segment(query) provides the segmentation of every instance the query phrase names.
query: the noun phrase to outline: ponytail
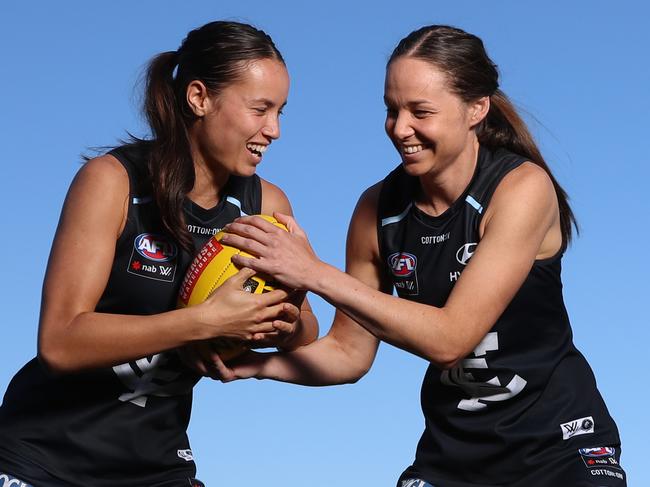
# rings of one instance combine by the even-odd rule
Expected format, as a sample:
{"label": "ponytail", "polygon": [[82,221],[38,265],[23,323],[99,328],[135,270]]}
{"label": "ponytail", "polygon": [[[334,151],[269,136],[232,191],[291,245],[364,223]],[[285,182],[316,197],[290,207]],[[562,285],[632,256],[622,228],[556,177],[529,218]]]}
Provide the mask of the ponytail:
{"label": "ponytail", "polygon": [[182,208],[185,197],[193,187],[195,177],[186,123],[179,106],[174,88],[173,74],[176,67],[179,55],[175,50],[157,55],[150,63],[146,77],[146,93],[144,103],[144,111],[152,131],[148,164],[153,186],[154,198],[160,210],[163,226],[188,252],[193,252],[193,242],[185,224]]}
{"label": "ponytail", "polygon": [[477,126],[477,136],[480,143],[493,150],[501,147],[526,158],[543,169],[547,173],[553,184],[558,200],[561,229],[564,244],[568,245],[571,241],[573,227],[578,228],[576,220],[568,201],[568,195],[556,180],[544,159],[532,135],[510,100],[499,88],[490,97],[490,108],[486,118]]}

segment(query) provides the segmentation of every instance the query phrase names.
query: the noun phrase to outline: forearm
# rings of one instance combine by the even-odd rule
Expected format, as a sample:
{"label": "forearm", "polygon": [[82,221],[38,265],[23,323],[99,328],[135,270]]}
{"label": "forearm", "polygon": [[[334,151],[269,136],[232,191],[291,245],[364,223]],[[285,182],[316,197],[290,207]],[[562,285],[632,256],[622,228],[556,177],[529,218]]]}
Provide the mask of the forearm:
{"label": "forearm", "polygon": [[327,264],[321,263],[309,289],[319,295],[363,327],[378,339],[415,354],[441,367],[448,367],[454,364],[467,353],[463,339],[458,333],[449,333],[454,327],[449,325],[451,319],[444,309],[405,300],[371,288],[359,280]]}
{"label": "forearm", "polygon": [[254,377],[261,379],[269,379],[309,386],[321,386],[351,383],[355,382],[367,372],[371,365],[374,358],[374,353],[369,357],[360,350],[356,351],[351,347],[345,347],[334,337],[329,335],[310,344],[290,352],[265,354],[260,354],[259,358],[261,365]]}
{"label": "forearm", "polygon": [[180,346],[195,340],[205,338],[203,331],[197,324],[196,311],[190,308],[147,316],[126,315],[91,312],[80,313],[57,333],[50,336],[39,336],[39,358],[54,372],[65,373],[116,365]]}

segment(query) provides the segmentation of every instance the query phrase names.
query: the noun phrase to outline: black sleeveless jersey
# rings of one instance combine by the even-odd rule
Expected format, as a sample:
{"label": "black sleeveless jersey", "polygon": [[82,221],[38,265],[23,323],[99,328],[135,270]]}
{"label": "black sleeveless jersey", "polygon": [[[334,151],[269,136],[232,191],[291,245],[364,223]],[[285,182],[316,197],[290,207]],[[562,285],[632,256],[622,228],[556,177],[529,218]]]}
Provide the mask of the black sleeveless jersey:
{"label": "black sleeveless jersey", "polygon": [[[0,468],[38,486],[90,486],[97,487],[174,486],[195,475],[195,466],[186,433],[192,401],[191,389],[199,378],[181,365],[173,350],[109,368],[60,376],[51,376],[35,358],[19,371],[10,383],[0,410]],[[147,168],[147,143],[119,147],[111,152],[127,170],[130,183],[130,199],[126,225],[116,244],[115,258],[106,288],[96,308],[97,312],[138,315],[156,314],[174,309],[182,279],[192,258],[164,229],[157,206],[152,197],[152,188]],[[261,184],[258,176],[244,178],[231,176],[219,204],[208,211],[186,199],[184,210],[186,222],[197,249],[226,224],[243,214],[255,214],[261,211]]]}
{"label": "black sleeveless jersey", "polygon": [[[422,385],[421,402],[425,418],[425,430],[418,445],[414,464],[405,471],[402,478],[419,478],[438,486],[461,487],[508,484],[570,449],[619,443],[618,431],[603,402],[588,364],[572,343],[572,334],[562,295],[560,250],[556,256],[535,262],[521,287],[509,305],[474,351],[455,368],[443,371],[430,364]],[[420,180],[406,174],[401,165],[392,171],[383,182],[378,208],[378,232],[381,258],[400,298],[443,308],[450,293],[480,242],[479,223],[498,184],[507,173],[526,160],[504,150],[491,151],[481,146],[474,177],[464,193],[443,215],[432,217],[419,210],[414,202]]]}

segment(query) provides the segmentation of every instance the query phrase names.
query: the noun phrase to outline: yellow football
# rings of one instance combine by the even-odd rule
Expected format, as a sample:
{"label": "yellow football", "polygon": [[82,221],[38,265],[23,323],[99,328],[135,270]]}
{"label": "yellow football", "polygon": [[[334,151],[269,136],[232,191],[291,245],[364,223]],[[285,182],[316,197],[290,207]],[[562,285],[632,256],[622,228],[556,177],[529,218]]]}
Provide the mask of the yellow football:
{"label": "yellow football", "polygon": [[[221,231],[211,238],[196,255],[185,276],[180,289],[178,303],[178,307],[187,307],[204,302],[211,294],[229,278],[236,274],[240,269],[231,261],[232,255],[252,256],[239,249],[221,243],[221,239],[225,232]],[[212,347],[224,361],[229,360],[249,349],[244,344],[233,340],[218,338],[211,340]],[[243,289],[248,292],[259,294],[273,290],[277,285],[272,281],[260,275],[255,275],[244,283]],[[272,216],[264,215],[256,215],[263,218],[286,231],[286,227]]]}

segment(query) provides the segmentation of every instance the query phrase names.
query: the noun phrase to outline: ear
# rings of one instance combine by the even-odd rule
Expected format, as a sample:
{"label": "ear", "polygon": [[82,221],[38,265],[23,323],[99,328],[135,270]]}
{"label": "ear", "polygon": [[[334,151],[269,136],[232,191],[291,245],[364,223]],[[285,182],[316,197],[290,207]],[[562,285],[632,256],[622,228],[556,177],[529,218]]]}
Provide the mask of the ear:
{"label": "ear", "polygon": [[469,111],[469,121],[472,127],[480,123],[487,115],[489,111],[490,107],[490,100],[489,96],[484,96],[472,102],[468,105]]}
{"label": "ear", "polygon": [[200,80],[193,80],[188,84],[186,92],[186,100],[190,108],[197,117],[202,117],[208,114],[210,102],[206,86]]}

